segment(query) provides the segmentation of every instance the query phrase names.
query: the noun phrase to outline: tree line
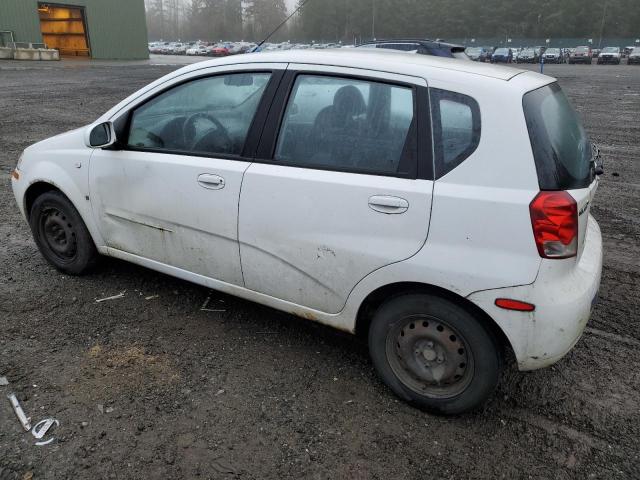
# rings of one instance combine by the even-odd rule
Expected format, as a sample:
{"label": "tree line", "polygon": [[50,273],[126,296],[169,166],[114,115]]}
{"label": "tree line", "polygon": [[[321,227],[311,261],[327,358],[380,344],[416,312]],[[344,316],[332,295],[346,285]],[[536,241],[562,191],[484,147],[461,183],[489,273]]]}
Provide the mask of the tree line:
{"label": "tree line", "polygon": [[[349,43],[373,38],[410,37],[443,38],[499,37],[533,38],[552,37],[558,38],[611,36],[620,37],[640,37],[640,8],[636,0],[308,0],[299,0],[300,10],[272,40],[334,42],[341,41]],[[286,18],[289,12],[284,0],[146,0],[149,35],[151,39],[235,40],[260,41]]]}

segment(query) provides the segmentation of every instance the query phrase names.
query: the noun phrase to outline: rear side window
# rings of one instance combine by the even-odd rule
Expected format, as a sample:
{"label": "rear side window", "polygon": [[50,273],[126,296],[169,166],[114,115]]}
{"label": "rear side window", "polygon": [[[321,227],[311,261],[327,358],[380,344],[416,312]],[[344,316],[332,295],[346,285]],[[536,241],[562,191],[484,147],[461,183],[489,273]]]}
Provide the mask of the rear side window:
{"label": "rear side window", "polygon": [[299,75],[291,94],[278,140],[274,160],[283,164],[302,167],[396,176],[415,176],[417,167],[416,146],[416,136],[413,89],[409,87],[356,79],[325,76]]}
{"label": "rear side window", "polygon": [[523,97],[523,106],[541,190],[564,190],[584,188],[588,187],[593,179],[591,164],[591,145],[580,119],[558,84],[554,83],[528,93]]}
{"label": "rear side window", "polygon": [[435,156],[435,166],[436,178],[440,178],[458,166],[465,160],[477,149],[481,134],[481,123],[479,106],[474,99],[466,95],[439,89],[431,89],[430,93],[432,109],[432,116]]}

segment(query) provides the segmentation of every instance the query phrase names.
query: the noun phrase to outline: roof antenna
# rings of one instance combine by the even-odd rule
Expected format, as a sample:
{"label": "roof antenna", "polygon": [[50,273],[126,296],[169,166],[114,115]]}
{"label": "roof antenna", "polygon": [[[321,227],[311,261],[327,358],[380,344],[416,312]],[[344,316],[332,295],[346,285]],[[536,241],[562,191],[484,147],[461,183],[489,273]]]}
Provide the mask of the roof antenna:
{"label": "roof antenna", "polygon": [[305,0],[300,2],[297,8],[283,21],[266,37],[250,52],[252,53],[256,52],[268,39],[269,39],[278,31],[296,14],[308,3],[312,0]]}

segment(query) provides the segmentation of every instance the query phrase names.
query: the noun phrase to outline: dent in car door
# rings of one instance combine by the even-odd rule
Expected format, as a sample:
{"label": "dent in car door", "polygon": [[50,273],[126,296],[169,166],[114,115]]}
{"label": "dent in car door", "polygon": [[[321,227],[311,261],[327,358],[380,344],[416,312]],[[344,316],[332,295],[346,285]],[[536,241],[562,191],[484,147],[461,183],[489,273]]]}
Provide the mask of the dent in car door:
{"label": "dent in car door", "polygon": [[349,293],[362,278],[383,266],[409,258],[421,249],[427,238],[433,185],[431,180],[417,178],[418,153],[416,132],[426,126],[415,110],[417,89],[415,85],[374,83],[345,77],[329,77],[308,72],[291,80],[290,100],[283,117],[273,161],[254,162],[245,173],[241,195],[239,218],[239,240],[245,284],[247,288],[326,313],[338,313],[344,306]]}

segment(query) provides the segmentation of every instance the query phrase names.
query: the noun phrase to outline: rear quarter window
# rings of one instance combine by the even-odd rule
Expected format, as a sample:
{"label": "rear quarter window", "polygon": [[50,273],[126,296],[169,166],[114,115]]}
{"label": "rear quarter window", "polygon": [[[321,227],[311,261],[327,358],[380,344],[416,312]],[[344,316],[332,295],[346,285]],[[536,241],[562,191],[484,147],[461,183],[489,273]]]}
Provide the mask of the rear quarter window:
{"label": "rear quarter window", "polygon": [[435,173],[436,179],[442,177],[465,161],[478,147],[481,135],[481,125],[480,110],[477,101],[469,96],[441,89],[430,89],[430,96],[432,112],[433,133],[435,157]]}
{"label": "rear quarter window", "polygon": [[565,190],[587,188],[593,180],[593,170],[591,166],[592,148],[580,118],[557,83],[554,83],[525,94],[523,98],[523,107],[541,190]]}

